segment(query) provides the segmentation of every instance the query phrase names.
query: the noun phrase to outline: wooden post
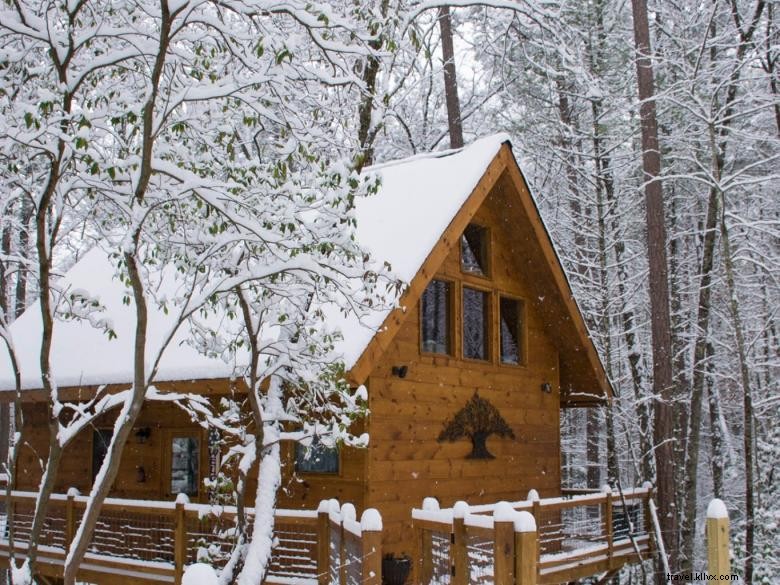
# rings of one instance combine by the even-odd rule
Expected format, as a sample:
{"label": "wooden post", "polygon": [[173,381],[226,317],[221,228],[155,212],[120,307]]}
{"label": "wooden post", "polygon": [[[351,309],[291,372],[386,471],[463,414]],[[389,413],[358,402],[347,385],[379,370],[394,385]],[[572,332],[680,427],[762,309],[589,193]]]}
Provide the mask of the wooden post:
{"label": "wooden post", "polygon": [[329,515],[330,504],[329,500],[322,500],[318,508],[317,521],[317,567],[318,583],[321,585],[327,585],[330,580],[330,513]]}
{"label": "wooden post", "polygon": [[644,524],[645,532],[650,536],[652,541],[654,531],[652,525],[652,520],[650,508],[650,501],[652,498],[652,486],[647,482],[642,486],[647,488],[647,493],[644,497],[643,501],[644,507]]}
{"label": "wooden post", "polygon": [[420,576],[421,578],[420,583],[426,585],[430,583],[433,577],[433,556],[431,532],[422,528],[420,531],[421,543],[421,555]]}
{"label": "wooden post", "polygon": [[370,508],[364,511],[361,517],[362,563],[362,583],[368,585],[381,585],[382,581],[382,549],[381,545],[382,537],[382,521],[380,513],[376,509]]}
{"label": "wooden post", "polygon": [[[430,532],[417,524],[415,528],[415,545],[417,558],[415,564],[416,573],[414,582],[418,585],[427,585],[432,580],[433,574],[432,541]],[[424,510],[435,511],[440,509],[438,501],[432,497],[427,497],[423,499],[422,508]]]}
{"label": "wooden post", "polygon": [[530,513],[524,511],[516,513],[514,524],[515,554],[515,585],[536,585],[538,578],[538,537],[535,520]]}
{"label": "wooden post", "polygon": [[511,505],[506,502],[499,502],[495,507],[493,516],[494,520],[494,585],[514,585],[515,560],[515,535],[513,518],[515,513]]}
{"label": "wooden post", "polygon": [[346,531],[344,529],[343,522],[339,522],[339,526],[338,528],[340,536],[339,541],[339,552],[338,556],[339,560],[339,585],[346,585],[347,581],[347,559],[345,538],[347,537]]}
{"label": "wooden post", "polygon": [[75,488],[70,488],[67,493],[65,516],[65,550],[69,549],[75,535],[76,522],[75,513],[75,498],[79,491]]}
{"label": "wooden post", "polygon": [[468,564],[467,541],[467,532],[465,522],[465,517],[469,512],[468,503],[460,501],[453,506],[453,536],[450,551],[450,562],[453,572],[451,585],[468,585]]}
{"label": "wooden post", "polygon": [[[614,544],[613,507],[612,509],[613,501],[611,491],[609,487],[605,487],[604,491],[605,501],[605,515],[604,515],[606,526],[605,525],[607,542],[607,557],[610,564],[613,554]],[[625,521],[629,521],[627,517]]]}
{"label": "wooden post", "polygon": [[706,528],[708,556],[708,573],[718,578],[722,575],[730,575],[731,571],[729,553],[729,522],[728,513],[725,505],[720,499],[713,499],[710,503],[707,510],[707,524]]}
{"label": "wooden post", "polygon": [[179,494],[176,500],[174,518],[174,581],[175,585],[181,585],[183,577],[187,548],[187,538],[185,504],[188,500],[184,494]]}
{"label": "wooden post", "polygon": [[533,501],[532,506],[532,513],[536,527],[537,539],[539,543],[540,551],[541,549],[541,541],[543,525],[541,518],[541,511],[540,502],[538,499]]}

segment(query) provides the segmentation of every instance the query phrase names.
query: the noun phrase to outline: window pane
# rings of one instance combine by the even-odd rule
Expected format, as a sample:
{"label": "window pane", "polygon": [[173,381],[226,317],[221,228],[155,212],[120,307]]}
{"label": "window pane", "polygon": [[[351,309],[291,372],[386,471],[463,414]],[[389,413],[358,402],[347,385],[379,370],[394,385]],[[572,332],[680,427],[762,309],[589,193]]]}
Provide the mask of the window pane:
{"label": "window pane", "polygon": [[487,360],[488,358],[488,293],[464,287],[463,292],[463,352],[465,358]]}
{"label": "window pane", "polygon": [[423,294],[421,312],[422,310],[422,351],[431,353],[450,354],[450,283],[444,281],[432,280]]}
{"label": "window pane", "polygon": [[296,443],[296,468],[299,472],[320,473],[339,473],[339,460],[338,449],[325,446],[316,437],[308,448],[300,443]]}
{"label": "window pane", "polygon": [[171,473],[171,493],[176,494],[183,493],[189,495],[197,495],[198,491],[199,445],[198,439],[194,437],[173,437],[172,442]]}
{"label": "window pane", "polygon": [[470,223],[465,230],[461,238],[461,267],[462,271],[483,276],[487,274],[487,229]]}
{"label": "window pane", "polygon": [[520,301],[501,297],[500,302],[500,321],[501,329],[500,333],[501,359],[502,363],[511,364],[521,364],[521,344],[521,306]]}
{"label": "window pane", "polygon": [[92,455],[92,480],[94,481],[101,466],[108,452],[108,448],[112,437],[113,432],[109,429],[98,429],[93,432]]}

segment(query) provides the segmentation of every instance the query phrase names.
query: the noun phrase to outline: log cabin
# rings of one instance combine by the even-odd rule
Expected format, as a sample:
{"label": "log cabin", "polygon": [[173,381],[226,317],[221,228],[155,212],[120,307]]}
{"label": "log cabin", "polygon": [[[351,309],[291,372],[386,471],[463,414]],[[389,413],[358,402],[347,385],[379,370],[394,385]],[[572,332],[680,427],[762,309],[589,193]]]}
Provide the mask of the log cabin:
{"label": "log cabin", "polygon": [[[461,499],[471,504],[522,500],[531,488],[548,498],[561,495],[560,408],[601,405],[610,401],[612,390],[553,244],[505,135],[484,138],[461,150],[415,156],[370,168],[383,178],[379,193],[357,203],[358,239],[376,258],[387,262],[408,285],[395,308],[377,312],[369,326],[346,317],[333,317],[345,337],[340,347],[351,384],[367,388],[369,414],[362,424],[370,437],[368,448],[319,449],[315,457],[305,457],[300,446],[286,445],[281,507],[312,509],[328,497],[380,510],[384,521],[382,549],[393,554],[413,553],[412,509],[431,496],[447,507]],[[169,501],[184,492],[194,501],[207,501],[204,480],[215,474],[217,456],[209,434],[172,403],[156,402],[146,405],[124,453],[112,496],[136,500]],[[91,397],[101,384],[120,389],[130,381],[131,330],[117,330],[113,340],[83,322],[57,323],[52,363],[63,396],[74,401]],[[38,307],[32,306],[12,327],[22,373],[23,445],[17,464],[15,489],[35,491],[41,476],[40,456],[47,451],[46,407],[37,361],[41,327]],[[178,339],[165,354],[155,384],[161,391],[194,392],[216,398],[231,393],[235,366],[202,355]],[[66,452],[54,491],[88,490],[103,456],[113,420],[110,414],[74,439]],[[125,293],[104,253],[95,250],[85,255],[62,279],[61,289],[83,287],[103,302],[112,315],[131,310],[120,302]],[[7,363],[0,370],[1,399],[13,400],[13,378]],[[161,336],[166,319],[160,310],[151,329]]]}

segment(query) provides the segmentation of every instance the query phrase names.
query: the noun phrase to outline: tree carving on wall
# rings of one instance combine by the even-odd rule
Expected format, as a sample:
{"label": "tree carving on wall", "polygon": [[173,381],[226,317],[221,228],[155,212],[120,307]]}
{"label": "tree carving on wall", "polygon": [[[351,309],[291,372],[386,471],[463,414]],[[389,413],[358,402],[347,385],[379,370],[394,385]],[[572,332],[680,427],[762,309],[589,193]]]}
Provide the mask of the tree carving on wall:
{"label": "tree carving on wall", "polygon": [[453,442],[466,437],[470,438],[472,442],[472,452],[466,457],[472,459],[494,459],[495,457],[487,450],[486,441],[491,434],[495,434],[501,437],[515,439],[514,433],[495,407],[487,400],[481,397],[476,392],[459,412],[455,415],[453,419],[445,423],[445,428],[438,437],[438,441],[448,441]]}

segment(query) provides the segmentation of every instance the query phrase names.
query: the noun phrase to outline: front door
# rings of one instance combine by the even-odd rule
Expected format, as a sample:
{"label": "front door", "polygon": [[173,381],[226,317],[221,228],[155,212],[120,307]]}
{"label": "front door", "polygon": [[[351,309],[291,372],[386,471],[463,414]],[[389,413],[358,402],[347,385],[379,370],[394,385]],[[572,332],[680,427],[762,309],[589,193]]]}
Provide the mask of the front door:
{"label": "front door", "polygon": [[172,499],[181,493],[186,494],[191,501],[198,501],[204,490],[202,483],[204,454],[204,447],[201,430],[184,429],[180,430],[165,430],[165,439],[163,445],[163,494],[168,499]]}

